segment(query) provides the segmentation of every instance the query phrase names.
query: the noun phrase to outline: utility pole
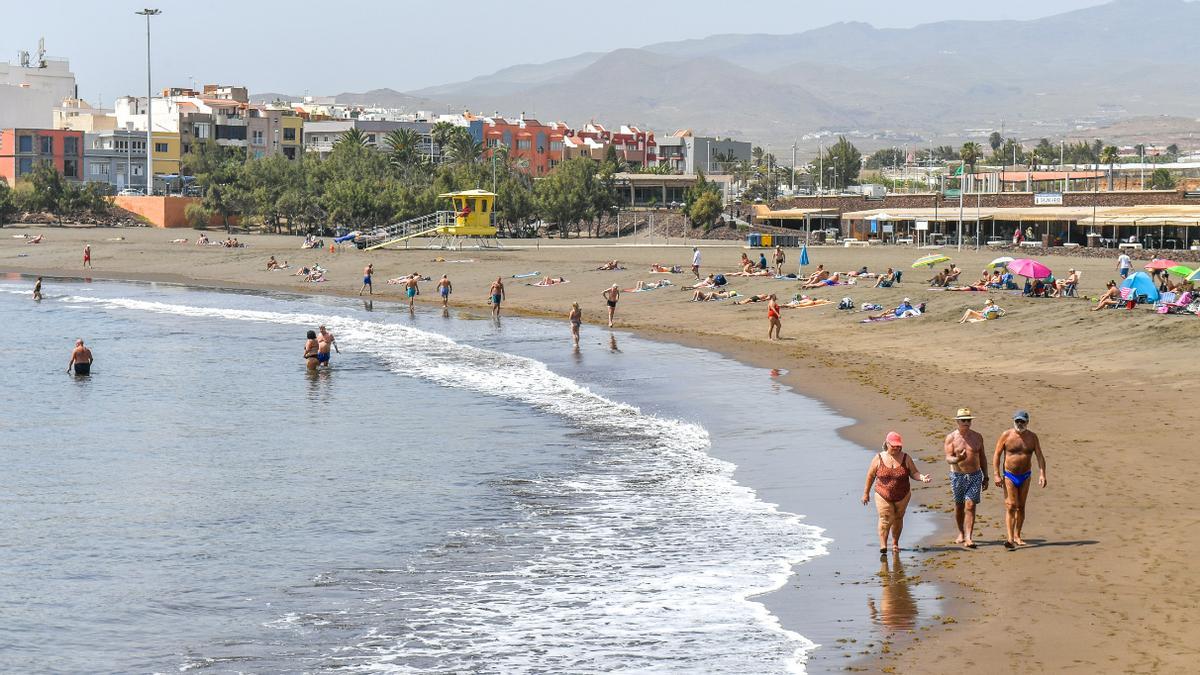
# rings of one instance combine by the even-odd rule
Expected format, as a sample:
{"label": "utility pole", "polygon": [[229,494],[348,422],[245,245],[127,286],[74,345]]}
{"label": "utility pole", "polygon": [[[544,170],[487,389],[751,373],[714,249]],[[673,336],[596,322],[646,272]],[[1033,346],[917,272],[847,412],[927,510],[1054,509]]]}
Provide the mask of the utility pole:
{"label": "utility pole", "polygon": [[789,180],[789,191],[794,192],[794,182],[796,167],[796,155],[797,147],[795,141],[792,145],[792,161],[791,172]]}
{"label": "utility pole", "polygon": [[154,187],[153,159],[152,114],[151,45],[150,18],[162,14],[160,9],[145,8],[134,14],[146,16],[147,54],[147,128],[146,132],[147,144],[146,150],[147,160],[146,167],[147,195],[152,195]]}

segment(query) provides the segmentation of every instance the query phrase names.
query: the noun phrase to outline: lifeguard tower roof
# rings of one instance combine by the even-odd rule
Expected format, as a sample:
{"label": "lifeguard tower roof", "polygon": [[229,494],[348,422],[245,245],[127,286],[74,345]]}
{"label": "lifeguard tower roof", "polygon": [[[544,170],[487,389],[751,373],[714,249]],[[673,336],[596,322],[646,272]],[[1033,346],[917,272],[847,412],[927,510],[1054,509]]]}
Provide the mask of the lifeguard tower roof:
{"label": "lifeguard tower roof", "polygon": [[495,197],[497,194],[481,189],[472,189],[474,190],[469,190],[440,194],[438,198],[469,197],[473,197],[486,196]]}

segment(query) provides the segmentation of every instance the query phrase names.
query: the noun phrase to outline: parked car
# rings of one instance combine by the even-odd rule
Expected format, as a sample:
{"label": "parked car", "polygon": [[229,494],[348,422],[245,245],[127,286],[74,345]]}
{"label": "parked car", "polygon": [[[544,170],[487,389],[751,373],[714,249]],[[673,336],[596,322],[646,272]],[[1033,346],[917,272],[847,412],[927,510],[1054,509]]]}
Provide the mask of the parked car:
{"label": "parked car", "polygon": [[119,196],[144,196],[144,191],[140,189],[132,188],[125,188],[120,190],[117,194]]}

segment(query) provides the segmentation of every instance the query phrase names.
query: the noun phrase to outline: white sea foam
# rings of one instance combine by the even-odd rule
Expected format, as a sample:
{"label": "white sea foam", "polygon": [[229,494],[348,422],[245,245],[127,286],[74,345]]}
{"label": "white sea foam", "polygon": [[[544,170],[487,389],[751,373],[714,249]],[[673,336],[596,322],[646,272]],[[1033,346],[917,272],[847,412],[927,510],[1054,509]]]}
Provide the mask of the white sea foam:
{"label": "white sea foam", "polygon": [[[345,583],[367,595],[361,605],[339,611],[339,625],[361,625],[359,637],[322,655],[328,667],[360,672],[519,672],[674,671],[703,672],[802,672],[804,655],[816,645],[786,628],[752,597],[783,586],[793,565],[825,552],[821,530],[775,508],[732,479],[734,465],[708,456],[709,434],[699,425],[647,415],[633,406],[608,400],[532,359],[462,344],[443,336],[402,325],[306,313],[201,307],[159,301],[70,295],[57,300],[109,310],[150,312],[187,317],[312,326],[325,322],[346,348],[368,353],[399,374],[524,404],[569,422],[591,453],[577,472],[497,483],[522,508],[523,520],[447,534],[443,544],[400,570],[365,570]],[[274,629],[309,633],[325,626],[322,616],[289,614],[267,624]]]}

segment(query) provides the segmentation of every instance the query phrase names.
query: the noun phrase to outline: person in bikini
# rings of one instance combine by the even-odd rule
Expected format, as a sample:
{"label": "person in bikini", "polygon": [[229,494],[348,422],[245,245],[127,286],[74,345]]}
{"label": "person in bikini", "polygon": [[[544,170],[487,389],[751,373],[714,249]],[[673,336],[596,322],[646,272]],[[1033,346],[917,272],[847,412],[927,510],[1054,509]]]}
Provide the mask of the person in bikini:
{"label": "person in bikini", "polygon": [[315,331],[309,330],[306,334],[306,342],[304,348],[304,358],[306,362],[306,367],[308,371],[313,372],[317,370],[319,364],[318,355],[318,345],[317,336]]}
{"label": "person in bikini", "polygon": [[767,309],[768,321],[769,325],[768,332],[768,340],[776,340],[780,339],[781,321],[781,310],[775,294],[770,294]]}
{"label": "person in bikini", "polygon": [[578,302],[573,302],[568,318],[571,325],[571,330],[573,339],[573,343],[576,350],[579,348],[581,320],[581,310]]}
{"label": "person in bikini", "polygon": [[1045,488],[1047,483],[1045,462],[1038,436],[1028,429],[1029,415],[1025,410],[1019,410],[1013,415],[1014,428],[1006,430],[999,438],[995,450],[993,462],[995,473],[995,484],[1004,488],[1006,511],[1005,515],[1006,535],[1005,548],[1009,550],[1025,545],[1021,533],[1025,518],[1026,504],[1032,477],[1032,458],[1036,456],[1039,473],[1039,486]]}
{"label": "person in bikini", "polygon": [[865,506],[871,499],[871,487],[875,485],[874,499],[879,517],[878,530],[881,560],[886,559],[888,533],[892,535],[892,550],[899,554],[899,540],[903,527],[903,520],[911,495],[910,477],[926,483],[930,482],[930,476],[920,473],[911,457],[902,451],[903,445],[901,435],[891,431],[886,437],[882,452],[874,456],[869,467],[864,490],[861,500]]}
{"label": "person in bikini", "polygon": [[955,417],[957,428],[944,438],[945,459],[950,466],[950,480],[955,506],[955,516],[958,533],[955,543],[970,549],[976,548],[973,538],[976,509],[982,498],[981,492],[987,489],[989,480],[984,455],[984,440],[981,434],[970,428],[974,418],[970,408],[960,408]]}
{"label": "person in bikini", "polygon": [[1114,279],[1106,283],[1107,291],[1100,297],[1096,306],[1092,308],[1092,311],[1096,311],[1110,307],[1114,307],[1120,305],[1119,294],[1119,289]]}

